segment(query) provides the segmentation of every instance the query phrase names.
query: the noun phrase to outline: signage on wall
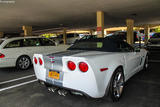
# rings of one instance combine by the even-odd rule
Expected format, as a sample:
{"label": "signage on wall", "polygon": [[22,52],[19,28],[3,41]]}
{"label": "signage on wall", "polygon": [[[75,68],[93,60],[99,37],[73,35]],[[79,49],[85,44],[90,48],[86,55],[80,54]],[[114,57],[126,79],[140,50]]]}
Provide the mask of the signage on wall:
{"label": "signage on wall", "polygon": [[97,27],[97,33],[98,35],[102,34],[102,27]]}

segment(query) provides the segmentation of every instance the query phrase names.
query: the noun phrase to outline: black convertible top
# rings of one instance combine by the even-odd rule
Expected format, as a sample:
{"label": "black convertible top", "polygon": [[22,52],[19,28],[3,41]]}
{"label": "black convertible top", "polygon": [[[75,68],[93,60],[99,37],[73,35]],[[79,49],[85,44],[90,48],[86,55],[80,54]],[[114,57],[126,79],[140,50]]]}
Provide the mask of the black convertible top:
{"label": "black convertible top", "polygon": [[87,51],[91,50],[98,51],[113,52],[119,52],[120,50],[119,51],[119,47],[118,43],[121,42],[125,42],[119,39],[117,39],[113,37],[107,37],[105,38],[94,38],[83,40],[76,41],[74,45],[73,45],[69,48],[67,49],[70,50],[89,50]]}

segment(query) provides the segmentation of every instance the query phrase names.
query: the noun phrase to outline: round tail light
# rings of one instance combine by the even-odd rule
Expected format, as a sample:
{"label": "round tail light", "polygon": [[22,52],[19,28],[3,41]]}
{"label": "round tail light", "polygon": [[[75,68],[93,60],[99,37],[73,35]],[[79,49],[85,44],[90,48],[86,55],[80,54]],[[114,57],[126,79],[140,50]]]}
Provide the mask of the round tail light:
{"label": "round tail light", "polygon": [[34,57],[34,63],[37,64],[38,62],[36,57]]}
{"label": "round tail light", "polygon": [[67,63],[69,69],[72,71],[75,70],[76,66],[74,62],[70,61],[68,61],[68,65]]}
{"label": "round tail light", "polygon": [[42,65],[43,63],[42,59],[40,57],[39,59],[39,64]]}
{"label": "round tail light", "polygon": [[80,62],[79,65],[79,69],[83,72],[87,72],[88,70],[88,65],[84,62]]}
{"label": "round tail light", "polygon": [[0,53],[0,58],[4,58],[6,56],[4,54]]}

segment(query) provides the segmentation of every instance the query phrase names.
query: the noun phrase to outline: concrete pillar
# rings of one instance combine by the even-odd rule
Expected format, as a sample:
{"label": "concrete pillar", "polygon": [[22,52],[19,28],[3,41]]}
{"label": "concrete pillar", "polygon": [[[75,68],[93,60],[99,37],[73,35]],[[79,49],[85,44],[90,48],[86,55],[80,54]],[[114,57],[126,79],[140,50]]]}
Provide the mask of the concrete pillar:
{"label": "concrete pillar", "polygon": [[93,36],[93,31],[94,33],[93,29],[90,29],[89,31],[91,36],[92,34]]}
{"label": "concrete pillar", "polygon": [[24,32],[24,36],[32,36],[32,26],[22,26],[22,28]]}
{"label": "concrete pillar", "polygon": [[66,44],[67,40],[66,29],[64,27],[63,32],[63,41],[66,46]]}
{"label": "concrete pillar", "polygon": [[145,25],[144,28],[144,35],[145,33],[144,43],[147,44],[148,43],[148,39],[151,37],[149,36],[150,30],[149,25]]}
{"label": "concrete pillar", "polygon": [[3,38],[4,37],[4,33],[2,32],[0,32],[0,38]]}
{"label": "concrete pillar", "polygon": [[104,12],[100,11],[97,11],[97,33],[98,37],[103,38],[104,36]]}
{"label": "concrete pillar", "polygon": [[133,30],[134,24],[134,20],[130,19],[128,19],[126,20],[127,30],[127,43],[130,43],[128,44],[133,45],[134,41],[134,35]]}

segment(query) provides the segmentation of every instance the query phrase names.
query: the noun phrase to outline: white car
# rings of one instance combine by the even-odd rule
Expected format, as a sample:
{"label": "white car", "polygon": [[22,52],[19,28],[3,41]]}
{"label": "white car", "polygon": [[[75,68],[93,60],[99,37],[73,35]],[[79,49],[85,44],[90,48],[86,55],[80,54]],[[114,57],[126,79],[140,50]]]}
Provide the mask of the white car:
{"label": "white car", "polygon": [[[74,43],[76,40],[80,39],[80,38],[79,34],[73,33],[70,33],[66,34],[66,36],[67,40],[66,38],[66,44],[70,44],[69,45]],[[63,34],[60,35],[56,37],[58,38],[55,38],[56,41],[59,41],[59,43],[63,42]]]}
{"label": "white car", "polygon": [[40,54],[35,54],[33,58],[33,63],[35,72],[37,79],[48,87],[48,89],[53,91],[57,90],[60,95],[65,95],[66,91],[63,89],[71,91],[71,93],[76,94],[85,95],[89,96],[93,98],[100,98],[109,95],[113,101],[118,101],[122,94],[124,83],[137,72],[148,67],[148,60],[147,51],[144,49],[135,49],[125,42],[120,40],[114,39],[110,37],[103,38],[99,38],[79,40],[66,51],[46,55]]}
{"label": "white car", "polygon": [[57,46],[54,44],[56,43],[46,38],[38,37],[16,37],[12,38],[0,39],[0,68],[7,67],[16,67],[22,69],[28,69],[32,63],[32,58],[35,53],[52,53],[61,51],[65,50],[68,46],[63,45]]}

